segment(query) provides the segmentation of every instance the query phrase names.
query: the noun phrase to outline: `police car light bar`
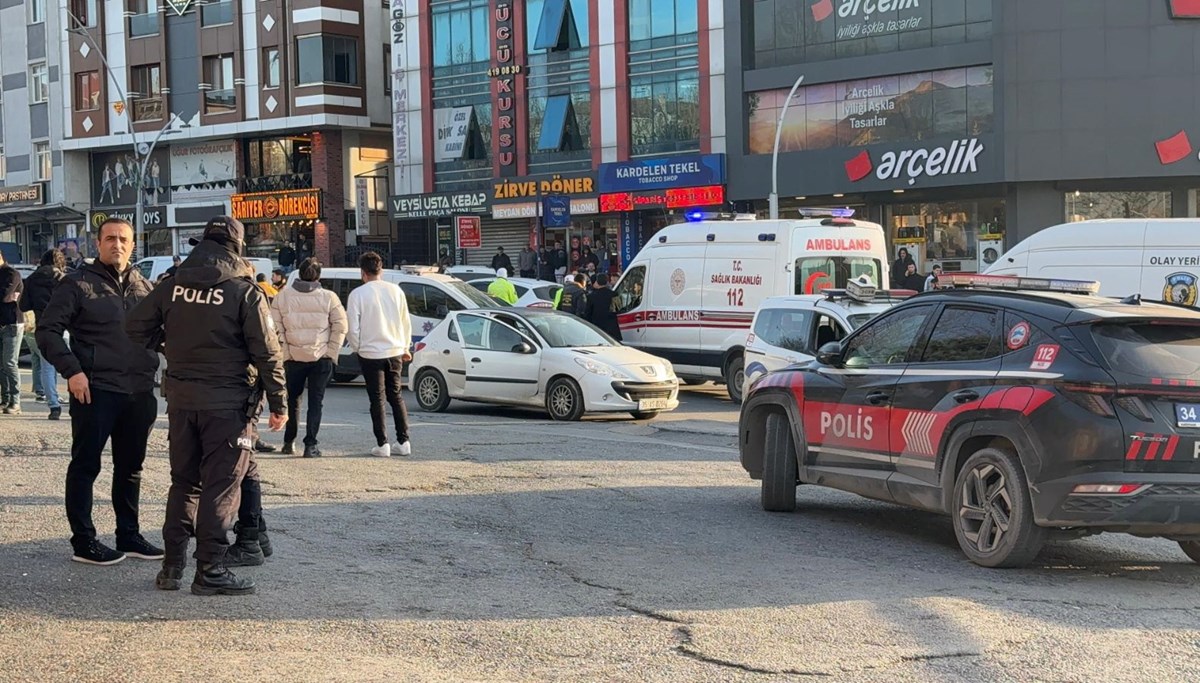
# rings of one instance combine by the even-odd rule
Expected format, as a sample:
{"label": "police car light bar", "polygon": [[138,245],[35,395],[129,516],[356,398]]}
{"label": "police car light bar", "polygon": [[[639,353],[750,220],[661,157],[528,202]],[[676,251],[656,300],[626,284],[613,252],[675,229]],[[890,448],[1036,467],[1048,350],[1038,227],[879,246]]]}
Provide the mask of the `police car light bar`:
{"label": "police car light bar", "polygon": [[975,288],[1036,291],[1050,291],[1080,294],[1097,294],[1101,283],[1094,281],[1038,278],[1011,276],[986,275],[967,273],[945,273],[938,278],[938,286],[944,288]]}
{"label": "police car light bar", "polygon": [[756,214],[739,214],[724,212],[709,212],[695,210],[684,213],[686,220],[690,222],[696,222],[708,220],[714,220],[752,221],[757,219]]}
{"label": "police car light bar", "polygon": [[801,208],[798,210],[801,217],[806,218],[825,218],[829,217],[840,218],[853,218],[856,210],[848,207],[842,208]]}

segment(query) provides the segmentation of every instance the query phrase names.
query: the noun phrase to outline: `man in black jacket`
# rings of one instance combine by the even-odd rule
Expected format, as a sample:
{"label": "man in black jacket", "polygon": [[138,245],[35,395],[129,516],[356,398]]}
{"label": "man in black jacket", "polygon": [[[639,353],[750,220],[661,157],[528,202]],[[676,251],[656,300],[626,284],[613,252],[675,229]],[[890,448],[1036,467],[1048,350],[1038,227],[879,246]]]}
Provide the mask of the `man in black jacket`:
{"label": "man in black jacket", "polygon": [[596,276],[592,289],[588,294],[583,318],[605,332],[619,342],[622,338],[614,303],[615,294],[608,286],[608,277],[606,273],[601,273]]}
{"label": "man in black jacket", "polygon": [[[34,314],[35,329],[50,301],[54,290],[63,278],[66,267],[65,257],[59,249],[51,249],[44,253],[36,271],[28,276],[19,304],[22,311],[30,311]],[[61,416],[61,404],[57,386],[57,372],[53,365],[43,357],[40,366],[40,378],[50,412],[49,420],[59,420]],[[40,350],[34,349],[35,353],[41,356]]]}
{"label": "man in black jacket", "polygon": [[[138,515],[140,480],[149,435],[157,416],[158,403],[153,393],[153,377],[159,360],[152,351],[134,346],[123,330],[127,313],[151,292],[151,285],[129,262],[134,240],[133,227],[126,221],[116,218],[105,221],[98,229],[98,259],[67,275],[52,295],[37,324],[36,341],[43,356],[67,379],[72,427],[72,455],[66,478],[66,510],[72,533],[73,561],[101,565],[115,564],[130,556],[145,559],[161,559],[162,550],[150,544],[140,533]],[[92,520],[93,486],[101,467],[101,455],[111,436],[113,465],[112,501],[117,521],[115,550],[98,541]],[[70,332],[70,348],[63,339]]]}
{"label": "man in black jacket", "polygon": [[23,284],[20,274],[5,262],[2,252],[0,252],[0,411],[7,415],[21,415],[19,364],[20,350],[24,334],[24,317],[19,310],[18,302],[22,292]]}
{"label": "man in black jacket", "polygon": [[556,310],[567,312],[579,317],[584,317],[587,295],[585,287],[586,278],[581,274],[576,273],[573,277],[567,278],[562,289],[558,292],[558,301],[556,305]]}
{"label": "man in black jacket", "polygon": [[505,252],[503,247],[497,247],[497,251],[491,261],[491,268],[497,271],[503,267],[509,273],[515,272],[510,258]]}
{"label": "man in black jacket", "polygon": [[197,568],[190,590],[197,595],[241,595],[255,592],[254,581],[237,577],[226,567],[227,535],[240,505],[242,479],[246,476],[257,435],[256,424],[262,396],[257,389],[260,380],[269,405],[271,431],[279,431],[287,420],[283,356],[264,292],[255,284],[253,269],[239,256],[244,244],[244,227],[232,217],[220,216],[209,221],[202,238],[180,268],[130,314],[125,328],[135,343],[151,349],[165,344],[167,367],[164,379],[170,434],[171,483],[163,532],[167,553],[155,584],[161,590],[179,590],[190,536],[195,535]]}

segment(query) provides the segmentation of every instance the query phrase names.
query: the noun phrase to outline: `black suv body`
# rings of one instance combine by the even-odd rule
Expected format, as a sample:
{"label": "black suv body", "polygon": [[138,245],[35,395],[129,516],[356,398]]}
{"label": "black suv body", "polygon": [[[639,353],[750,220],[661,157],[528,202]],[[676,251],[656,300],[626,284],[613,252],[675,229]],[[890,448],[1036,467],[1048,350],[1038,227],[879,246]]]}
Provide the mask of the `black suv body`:
{"label": "black suv body", "polygon": [[985,566],[1020,566],[1033,560],[1049,533],[1082,535],[1111,531],[1175,539],[1193,560],[1200,557],[1200,311],[1161,304],[1120,302],[1093,296],[1023,291],[951,290],[919,295],[878,317],[841,342],[824,347],[817,361],[761,377],[747,392],[740,419],[740,462],[753,479],[762,479],[762,505],[769,511],[795,510],[797,483],[821,485],[952,516],[960,545],[971,560]]}

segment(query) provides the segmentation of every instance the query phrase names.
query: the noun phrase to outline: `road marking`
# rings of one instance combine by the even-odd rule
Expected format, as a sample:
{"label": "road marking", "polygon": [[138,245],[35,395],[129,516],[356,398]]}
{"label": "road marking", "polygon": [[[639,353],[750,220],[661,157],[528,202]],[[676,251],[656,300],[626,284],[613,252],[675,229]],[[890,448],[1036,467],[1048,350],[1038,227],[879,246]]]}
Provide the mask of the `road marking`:
{"label": "road marking", "polygon": [[[616,443],[647,445],[648,441],[645,437],[627,436],[629,437],[594,432],[557,426],[553,430],[547,429],[529,429],[522,426],[522,432],[538,434],[560,438],[571,437],[577,437],[597,441],[604,441]],[[656,446],[664,446],[715,453],[734,454],[738,452],[736,448],[710,446],[655,439],[651,442]],[[458,423],[453,426],[470,427],[494,427],[495,424],[481,423]],[[425,426],[436,426],[432,423],[425,423]],[[512,425],[512,422],[496,424],[503,424]],[[559,423],[542,423],[556,425]]]}

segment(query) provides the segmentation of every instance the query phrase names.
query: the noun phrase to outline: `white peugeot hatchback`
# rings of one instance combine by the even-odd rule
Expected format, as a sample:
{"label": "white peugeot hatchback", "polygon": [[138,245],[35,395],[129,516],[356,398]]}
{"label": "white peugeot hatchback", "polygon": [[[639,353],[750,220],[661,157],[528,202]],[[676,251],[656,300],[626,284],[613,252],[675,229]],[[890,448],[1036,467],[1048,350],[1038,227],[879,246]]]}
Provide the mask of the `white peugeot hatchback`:
{"label": "white peugeot hatchback", "polygon": [[670,362],[620,344],[595,327],[570,314],[534,309],[508,308],[453,312],[417,345],[410,370],[411,384],[419,405],[426,411],[442,412],[452,399],[502,404],[543,407],[554,420],[576,421],[586,413],[630,412],[636,419],[648,419],[678,407],[678,381]]}

